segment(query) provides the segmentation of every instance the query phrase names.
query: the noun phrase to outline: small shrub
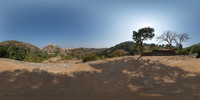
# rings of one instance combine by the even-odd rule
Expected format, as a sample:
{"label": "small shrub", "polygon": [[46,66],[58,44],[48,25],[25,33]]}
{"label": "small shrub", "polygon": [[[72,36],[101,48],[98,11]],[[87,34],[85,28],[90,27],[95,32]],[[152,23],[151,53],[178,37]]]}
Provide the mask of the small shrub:
{"label": "small shrub", "polygon": [[114,57],[118,57],[127,55],[128,53],[124,50],[117,50],[112,53],[112,54]]}
{"label": "small shrub", "polygon": [[66,57],[65,55],[65,59],[70,60],[74,57],[71,55],[67,55]]}
{"label": "small shrub", "polygon": [[84,62],[97,60],[98,58],[98,56],[94,54],[86,54],[88,55],[84,55],[82,58],[83,63]]}
{"label": "small shrub", "polygon": [[185,49],[182,49],[177,51],[179,53],[177,54],[184,55],[189,55],[189,51]]}
{"label": "small shrub", "polygon": [[101,59],[106,59],[106,57],[105,56],[101,56],[100,59],[103,60]]}
{"label": "small shrub", "polygon": [[82,57],[81,55],[77,55],[76,57],[79,61]]}

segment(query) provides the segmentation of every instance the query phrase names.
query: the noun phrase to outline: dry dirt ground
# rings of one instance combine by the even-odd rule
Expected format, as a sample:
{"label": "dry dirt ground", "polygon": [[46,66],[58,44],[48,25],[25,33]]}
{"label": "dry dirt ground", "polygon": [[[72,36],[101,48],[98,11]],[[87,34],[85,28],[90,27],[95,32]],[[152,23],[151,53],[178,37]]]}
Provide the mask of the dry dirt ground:
{"label": "dry dirt ground", "polygon": [[46,63],[35,63],[23,62],[7,59],[0,59],[0,100],[200,100],[200,59],[193,58],[186,56],[174,56],[144,57],[143,56],[141,60],[137,60],[137,56],[130,56],[124,57],[114,58],[90,62],[77,64],[71,63],[62,63],[58,64]]}

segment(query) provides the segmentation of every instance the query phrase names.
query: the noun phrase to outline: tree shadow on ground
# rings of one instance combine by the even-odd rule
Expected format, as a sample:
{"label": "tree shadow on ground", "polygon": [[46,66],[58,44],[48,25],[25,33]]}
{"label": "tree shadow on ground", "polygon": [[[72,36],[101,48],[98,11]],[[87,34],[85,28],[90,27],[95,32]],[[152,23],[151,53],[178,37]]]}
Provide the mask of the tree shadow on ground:
{"label": "tree shadow on ground", "polygon": [[63,95],[71,95],[94,96],[110,96],[131,95],[154,96],[178,95],[182,96],[199,97],[200,93],[200,74],[196,73],[184,71],[184,70],[174,66],[173,67],[162,64],[157,61],[143,60],[138,61],[133,58],[127,58],[122,59],[99,64],[89,63],[91,67],[101,70],[100,72],[74,72],[72,77],[66,74],[60,74],[50,73],[42,70],[36,69],[31,71],[25,70],[19,70],[0,72],[0,96],[27,95],[53,95],[57,96],[58,95],[62,96]]}

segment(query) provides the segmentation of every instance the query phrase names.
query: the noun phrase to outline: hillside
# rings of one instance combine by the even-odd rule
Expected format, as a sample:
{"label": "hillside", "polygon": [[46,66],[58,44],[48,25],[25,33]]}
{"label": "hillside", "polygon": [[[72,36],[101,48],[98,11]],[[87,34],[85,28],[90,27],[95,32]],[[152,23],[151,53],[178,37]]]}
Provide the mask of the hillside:
{"label": "hillside", "polygon": [[123,57],[113,58],[85,63],[77,64],[73,64],[69,63],[65,64],[57,64],[35,63],[22,62],[8,59],[0,59],[0,99],[5,100],[31,100],[51,100],[118,100],[133,100],[133,98],[137,100],[199,100],[200,98],[199,92],[200,88],[200,68],[199,70],[200,63],[200,59],[197,59],[186,56],[178,56],[172,57],[168,56],[152,57],[144,57],[139,62],[136,57],[128,56],[130,57]]}
{"label": "hillside", "polygon": [[28,43],[21,42],[12,40],[8,41],[5,41],[0,43],[0,57],[3,58],[8,58],[22,61],[39,62],[40,62],[48,58],[48,54],[47,53],[42,51],[37,47]]}
{"label": "hillside", "polygon": [[112,57],[116,57],[128,55],[132,55],[137,54],[137,49],[136,51],[137,47],[132,41],[125,41],[127,42],[123,42],[118,44],[114,46],[109,48],[102,52],[101,52],[100,56],[101,55],[111,58]]}
{"label": "hillside", "polygon": [[125,41],[127,42],[123,42],[118,44],[114,46],[109,48],[109,49],[106,50],[109,52],[113,52],[117,50],[121,50],[120,49],[128,52],[133,51],[131,50],[135,49],[136,45],[134,45],[134,42],[130,41]]}
{"label": "hillside", "polygon": [[[127,42],[123,42],[116,45],[105,50],[106,51],[102,54],[109,56],[107,57],[116,57],[130,55],[134,55],[138,54],[138,47],[139,49],[138,44],[137,46],[134,42],[130,41],[125,41]],[[155,49],[161,49],[164,47],[154,44],[144,44],[143,48],[144,52],[148,52]]]}
{"label": "hillside", "polygon": [[27,43],[14,40],[10,40],[6,41],[0,42],[0,45],[8,47],[14,47],[23,48],[27,50],[34,51],[39,51],[41,50],[37,47],[31,44]]}
{"label": "hillside", "polygon": [[51,44],[50,42],[50,44],[42,49],[42,51],[44,51],[51,55],[57,55],[63,52],[62,48],[54,44]]}
{"label": "hillside", "polygon": [[[49,44],[49,45],[45,47],[41,50],[37,47],[28,43],[16,41],[14,40],[8,40],[10,41],[5,41],[0,43],[0,57],[3,58],[8,58],[23,61],[37,62],[41,62],[45,60],[49,59],[49,62],[53,62],[51,60],[52,57],[61,57],[60,61],[61,60],[65,60],[66,59],[71,60],[72,58],[76,58],[80,60],[82,57],[83,56],[89,54],[96,54],[104,51],[105,50],[104,48],[100,49],[90,48],[72,48],[68,49],[62,48],[54,44]],[[55,60],[54,62],[56,62]]]}
{"label": "hillside", "polygon": [[93,48],[86,48],[80,47],[82,48],[76,48],[66,49],[66,51],[68,51],[70,53],[74,53],[78,55],[92,54],[99,53],[97,52],[102,52],[106,49],[104,48],[99,49]]}
{"label": "hillside", "polygon": [[[3,58],[8,58],[22,61],[39,62],[45,61],[46,62],[66,62],[66,60],[78,60],[78,63],[80,60],[85,61],[90,61],[95,60],[108,58],[125,56],[136,55],[138,54],[138,45],[131,41],[128,41],[120,43],[112,47],[108,48],[102,48],[98,49],[94,48],[83,48],[85,47],[77,48],[62,48],[54,44],[50,44],[41,50],[37,47],[28,43],[21,42],[12,40],[8,41],[5,41],[0,43],[0,57]],[[144,52],[149,52],[155,50],[167,49],[167,45],[149,44],[145,44],[144,42]],[[186,48],[188,50],[184,50],[175,51],[179,53],[179,54],[186,55],[190,53],[198,53],[198,55],[200,55],[200,51],[199,53],[200,48],[199,44]],[[200,56],[198,56],[196,57],[200,57]]]}
{"label": "hillside", "polygon": [[187,47],[184,49],[192,50],[198,47],[200,47],[200,43],[197,44],[193,45],[192,45],[188,47]]}

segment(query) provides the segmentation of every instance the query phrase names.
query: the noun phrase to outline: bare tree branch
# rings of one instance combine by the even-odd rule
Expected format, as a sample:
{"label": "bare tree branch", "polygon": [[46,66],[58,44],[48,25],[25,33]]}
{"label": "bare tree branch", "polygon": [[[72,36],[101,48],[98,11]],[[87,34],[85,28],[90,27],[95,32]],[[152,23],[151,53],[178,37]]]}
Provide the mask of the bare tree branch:
{"label": "bare tree branch", "polygon": [[174,38],[174,41],[177,45],[180,50],[182,47],[182,43],[185,42],[190,39],[189,35],[185,33],[181,33],[183,34],[179,34],[175,37],[177,38]]}
{"label": "bare tree branch", "polygon": [[172,43],[176,37],[177,36],[176,32],[173,32],[168,30],[168,31],[163,32],[163,34],[161,34],[158,38],[157,36],[157,40],[160,40],[160,43],[162,41],[166,41],[170,46],[170,51],[172,48]]}

